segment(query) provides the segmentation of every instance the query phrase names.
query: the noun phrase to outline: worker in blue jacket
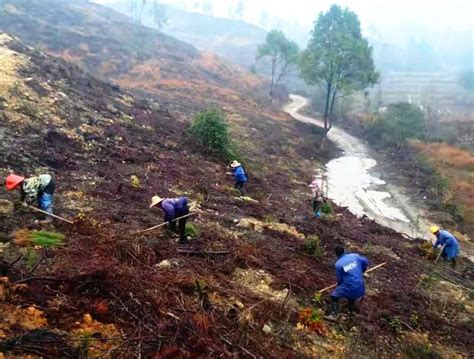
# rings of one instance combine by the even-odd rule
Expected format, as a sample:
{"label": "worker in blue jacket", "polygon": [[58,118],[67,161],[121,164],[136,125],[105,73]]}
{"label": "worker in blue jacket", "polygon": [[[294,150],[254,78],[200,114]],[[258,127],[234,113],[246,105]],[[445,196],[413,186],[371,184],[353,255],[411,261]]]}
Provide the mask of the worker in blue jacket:
{"label": "worker in blue jacket", "polygon": [[437,239],[432,248],[436,248],[440,246],[444,246],[442,250],[442,256],[445,260],[450,261],[454,268],[456,264],[456,258],[459,254],[460,250],[459,244],[456,238],[449,232],[445,230],[441,230],[438,226],[431,226],[430,230],[436,237]]}
{"label": "worker in blue jacket", "polygon": [[230,166],[232,171],[231,174],[233,174],[235,182],[235,188],[240,191],[241,196],[245,196],[244,195],[243,187],[248,180],[248,179],[242,166],[238,161],[234,160],[231,164]]}
{"label": "worker in blue jacket", "polygon": [[343,247],[339,245],[334,249],[338,258],[335,265],[337,281],[337,287],[331,294],[331,310],[330,315],[326,317],[329,320],[336,320],[339,313],[339,302],[342,297],[348,300],[348,309],[351,314],[354,310],[356,300],[364,296],[365,292],[364,273],[367,269],[368,265],[368,260],[364,257],[356,253],[346,253]]}
{"label": "worker in blue jacket", "polygon": [[162,198],[158,196],[153,196],[151,201],[150,208],[157,206],[163,210],[164,214],[164,221],[169,223],[169,229],[175,232],[179,233],[180,238],[179,241],[180,244],[186,244],[187,240],[185,230],[186,222],[187,218],[182,218],[178,220],[178,231],[176,225],[176,219],[185,216],[189,214],[188,197],[172,198]]}

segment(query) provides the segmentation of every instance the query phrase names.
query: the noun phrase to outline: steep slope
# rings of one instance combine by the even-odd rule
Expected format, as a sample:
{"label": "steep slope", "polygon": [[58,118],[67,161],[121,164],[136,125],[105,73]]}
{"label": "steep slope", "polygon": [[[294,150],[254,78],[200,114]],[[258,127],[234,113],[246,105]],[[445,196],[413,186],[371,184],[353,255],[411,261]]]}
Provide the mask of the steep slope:
{"label": "steep slope", "polygon": [[199,52],[192,46],[152,29],[138,25],[131,19],[105,7],[79,0],[66,1],[54,0],[7,0],[0,3],[0,29],[18,37],[28,44],[79,65],[96,76],[112,81],[127,88],[159,97],[161,102],[168,102],[178,105],[185,103],[190,107],[196,106],[201,107],[211,102],[239,107],[258,107],[254,101],[263,81],[238,67],[232,65],[212,54]]}
{"label": "steep slope", "polygon": [[[460,262],[463,277],[420,258],[418,245],[366,219],[358,219],[341,208],[328,220],[314,221],[306,207],[307,183],[315,163],[308,159],[315,155],[312,144],[316,139],[310,128],[285,118],[265,117],[251,120],[233,113],[233,136],[240,141],[239,151],[251,159],[251,195],[260,201],[246,201],[233,196],[224,166],[202,155],[182,139],[185,124],[152,101],[141,101],[109,84],[96,80],[73,65],[28,48],[4,34],[0,34],[0,177],[12,170],[27,174],[46,164],[58,180],[56,213],[74,219],[74,225],[56,223],[52,229],[66,234],[65,245],[57,248],[19,247],[15,244],[1,245],[0,253],[0,336],[0,352],[11,356],[60,358],[71,357],[143,357],[168,358],[267,357],[306,358],[419,356],[421,352],[448,358],[469,357],[472,334],[472,301],[461,286],[472,286],[472,269]],[[361,307],[361,315],[329,326],[317,318],[327,301],[313,295],[315,290],[331,284],[334,279],[332,250],[336,242],[343,242],[352,250],[364,252],[373,264],[388,261],[388,265],[368,278],[368,294]],[[149,197],[155,193],[172,196],[187,194],[203,212],[194,221],[200,233],[192,242],[193,255],[181,253],[166,230],[140,234],[136,231],[159,222],[159,213],[148,210]],[[16,194],[2,192],[0,230],[6,233],[27,228],[33,216],[18,205],[15,212],[5,200],[15,202]],[[307,254],[305,241],[319,235],[318,256]],[[132,173],[142,181],[139,187],[130,183]],[[306,324],[308,308],[312,317],[313,305],[316,317]]]}
{"label": "steep slope", "polygon": [[[167,22],[163,31],[181,40],[192,44],[202,51],[211,52],[223,57],[229,61],[244,66],[248,68],[254,64],[257,51],[258,44],[264,42],[267,32],[263,29],[240,20],[218,18],[206,15],[183,10],[184,9],[169,5],[162,5],[166,12]],[[150,27],[157,27],[154,21],[152,4],[148,4],[143,10],[141,18],[143,23]],[[121,13],[130,16],[130,8],[129,3],[123,2],[119,2],[106,5]]]}

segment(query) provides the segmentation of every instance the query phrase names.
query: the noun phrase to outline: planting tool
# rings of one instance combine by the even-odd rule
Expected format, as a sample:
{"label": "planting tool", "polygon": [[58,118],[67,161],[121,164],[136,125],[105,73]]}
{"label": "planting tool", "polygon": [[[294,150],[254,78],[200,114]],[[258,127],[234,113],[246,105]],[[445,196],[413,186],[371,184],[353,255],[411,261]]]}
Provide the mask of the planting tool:
{"label": "planting tool", "polygon": [[444,249],[446,245],[447,244],[443,245],[435,261],[435,263],[437,263],[442,254]]}
{"label": "planting tool", "polygon": [[[373,271],[385,265],[388,262],[384,262],[371,268],[367,270],[364,274],[364,276]],[[318,291],[318,293],[322,293],[334,288],[337,287],[337,284],[333,284],[333,285],[326,287]]]}
{"label": "planting tool", "polygon": [[28,208],[29,208],[33,210],[41,213],[52,217],[62,221],[66,222],[70,224],[74,224],[74,222],[70,220],[64,218],[47,212],[33,206],[29,205],[28,204]]}
{"label": "planting tool", "polygon": [[[155,229],[159,228],[169,223],[168,221],[158,225],[142,230],[137,232],[136,234],[140,234],[146,232],[151,231]],[[171,221],[172,222],[177,221],[181,219],[189,217],[200,213],[202,211],[196,211],[183,216],[177,218]]]}

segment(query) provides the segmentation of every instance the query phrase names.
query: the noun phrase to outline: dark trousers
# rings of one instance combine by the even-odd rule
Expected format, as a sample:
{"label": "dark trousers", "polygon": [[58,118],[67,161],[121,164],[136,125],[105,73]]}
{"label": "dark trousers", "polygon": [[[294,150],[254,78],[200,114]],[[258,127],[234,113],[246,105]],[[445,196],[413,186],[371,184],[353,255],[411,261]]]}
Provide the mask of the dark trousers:
{"label": "dark trousers", "polygon": [[447,256],[445,252],[443,251],[442,255],[440,255],[444,258],[443,259],[451,263],[452,268],[455,268],[456,266],[456,257],[455,257],[450,260],[447,259]]}
{"label": "dark trousers", "polygon": [[235,184],[235,188],[238,189],[242,197],[243,195],[244,197],[243,185],[244,187],[245,181],[236,181]]}
{"label": "dark trousers", "polygon": [[[180,219],[177,221],[170,221],[169,226],[170,230],[175,231],[173,232],[179,233],[180,237],[179,242],[181,243],[185,243],[186,241],[186,235],[185,231],[186,223],[188,217]],[[177,219],[178,218],[184,216],[188,214],[189,214],[189,207],[187,206],[182,209],[178,211],[177,210],[175,214]]]}
{"label": "dark trousers", "polygon": [[[331,313],[332,315],[336,315],[339,314],[340,308],[340,298],[338,297],[331,296]],[[353,313],[355,308],[355,304],[356,300],[354,299],[348,299],[348,307],[349,313]]]}

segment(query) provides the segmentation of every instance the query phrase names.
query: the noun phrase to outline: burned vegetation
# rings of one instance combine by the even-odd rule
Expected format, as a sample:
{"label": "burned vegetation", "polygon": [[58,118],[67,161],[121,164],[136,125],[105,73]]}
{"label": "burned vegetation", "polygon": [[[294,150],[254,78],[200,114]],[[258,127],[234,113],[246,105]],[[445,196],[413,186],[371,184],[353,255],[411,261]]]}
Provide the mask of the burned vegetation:
{"label": "burned vegetation", "polygon": [[[225,174],[227,164],[203,155],[185,137],[190,117],[169,112],[158,101],[136,98],[114,85],[99,81],[75,66],[33,50],[4,34],[0,35],[0,94],[2,101],[0,132],[0,174],[4,176],[11,170],[30,174],[39,168],[47,169],[58,180],[57,212],[74,223],[55,222],[48,235],[30,225],[34,214],[17,206],[14,195],[3,193],[1,202],[0,317],[0,352],[7,357],[151,357],[155,358],[366,357],[468,357],[472,351],[472,266],[463,259],[456,272],[429,261],[421,245],[369,220],[356,218],[343,208],[335,208],[335,213],[322,221],[313,220],[306,200],[307,187],[313,167],[309,145],[318,139],[282,114],[255,112],[245,117],[228,112],[232,136],[239,139],[238,149],[248,163],[251,199],[237,197]],[[314,293],[334,282],[334,244],[343,242],[349,249],[366,254],[372,265],[388,262],[367,279],[368,293],[357,314],[333,325],[323,320],[328,297]],[[159,223],[161,219],[148,208],[149,199],[157,193],[166,196],[187,195],[200,213],[187,230],[192,239],[189,251],[178,248],[172,235],[164,230],[139,233],[143,229]]]}

